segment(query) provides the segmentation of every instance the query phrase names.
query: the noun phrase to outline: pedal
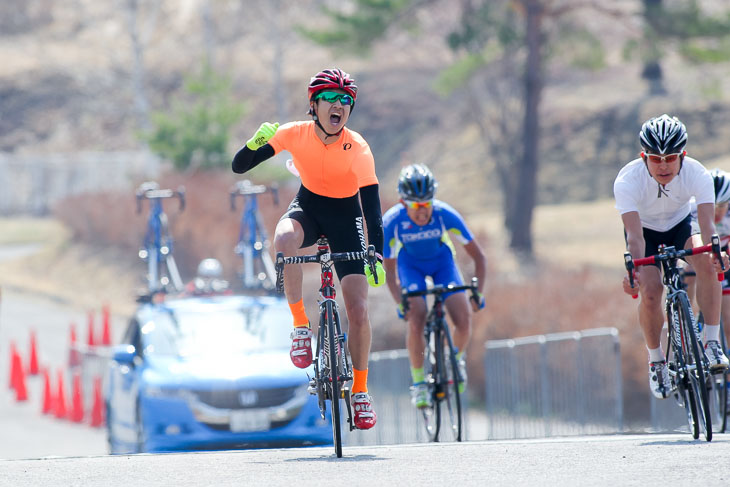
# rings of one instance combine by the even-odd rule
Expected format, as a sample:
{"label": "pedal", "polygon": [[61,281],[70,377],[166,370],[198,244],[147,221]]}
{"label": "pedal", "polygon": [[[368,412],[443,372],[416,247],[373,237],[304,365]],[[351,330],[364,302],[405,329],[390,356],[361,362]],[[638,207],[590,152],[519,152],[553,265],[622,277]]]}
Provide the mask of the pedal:
{"label": "pedal", "polygon": [[342,387],[340,391],[340,398],[343,399],[349,399],[350,396],[349,389],[348,387]]}

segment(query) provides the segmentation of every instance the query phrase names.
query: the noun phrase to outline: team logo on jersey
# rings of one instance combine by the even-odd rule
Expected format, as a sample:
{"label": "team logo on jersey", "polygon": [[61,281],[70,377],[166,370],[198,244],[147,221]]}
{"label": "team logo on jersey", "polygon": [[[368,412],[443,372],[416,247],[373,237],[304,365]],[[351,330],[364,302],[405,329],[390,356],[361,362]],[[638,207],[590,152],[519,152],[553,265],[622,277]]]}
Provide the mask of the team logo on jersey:
{"label": "team logo on jersey", "polygon": [[407,230],[411,228],[413,226],[411,222],[409,221],[402,221],[401,224],[403,230]]}
{"label": "team logo on jersey", "polygon": [[417,291],[418,289],[418,284],[416,283],[411,283],[408,287],[408,291]]}
{"label": "team logo on jersey", "polygon": [[422,240],[433,239],[439,239],[441,236],[441,228],[436,228],[434,229],[421,231],[417,233],[406,233],[401,236],[403,242],[406,243]]}
{"label": "team logo on jersey", "polygon": [[343,150],[346,150],[344,151],[351,149],[352,146],[351,143],[344,143],[343,146]]}

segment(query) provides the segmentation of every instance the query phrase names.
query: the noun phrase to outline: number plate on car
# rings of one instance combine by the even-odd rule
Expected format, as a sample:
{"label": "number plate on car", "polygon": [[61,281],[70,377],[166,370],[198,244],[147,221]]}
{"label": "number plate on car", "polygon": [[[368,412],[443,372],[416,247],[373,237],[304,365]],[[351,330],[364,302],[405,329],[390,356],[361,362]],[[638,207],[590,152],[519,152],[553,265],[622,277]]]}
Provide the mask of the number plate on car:
{"label": "number plate on car", "polygon": [[245,410],[232,411],[230,415],[230,430],[233,432],[256,431],[262,431],[270,429],[270,417],[267,409],[243,409]]}

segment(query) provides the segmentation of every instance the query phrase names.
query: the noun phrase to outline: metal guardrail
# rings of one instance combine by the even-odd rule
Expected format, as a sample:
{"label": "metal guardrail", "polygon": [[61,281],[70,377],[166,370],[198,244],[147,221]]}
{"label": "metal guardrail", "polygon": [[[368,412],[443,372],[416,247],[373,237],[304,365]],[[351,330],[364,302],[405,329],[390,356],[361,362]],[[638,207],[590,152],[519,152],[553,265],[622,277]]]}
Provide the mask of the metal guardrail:
{"label": "metal guardrail", "polygon": [[514,339],[488,341],[484,344],[486,351],[484,361],[486,385],[487,439],[520,438],[619,432],[623,430],[623,408],[620,347],[617,328],[598,328],[581,331],[533,336]]}
{"label": "metal guardrail", "polygon": [[[427,442],[424,425],[418,411],[411,403],[409,389],[412,383],[407,349],[396,350],[371,353],[369,363],[368,386],[374,402],[374,408],[378,416],[376,427],[368,431],[354,431],[349,433],[345,445],[379,445]],[[469,408],[464,407],[466,439],[470,438]],[[468,400],[463,400],[463,405],[467,406]]]}

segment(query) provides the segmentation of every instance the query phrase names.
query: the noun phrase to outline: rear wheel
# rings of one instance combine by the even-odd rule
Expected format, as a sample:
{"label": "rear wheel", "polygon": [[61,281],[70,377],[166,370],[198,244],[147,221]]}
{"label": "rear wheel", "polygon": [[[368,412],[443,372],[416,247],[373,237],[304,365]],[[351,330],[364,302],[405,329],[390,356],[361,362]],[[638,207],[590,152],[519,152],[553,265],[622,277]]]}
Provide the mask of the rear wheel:
{"label": "rear wheel", "polygon": [[[728,396],[730,393],[730,371],[726,371],[721,374],[714,375],[716,390],[715,392],[718,403],[718,413],[720,417],[716,428],[719,432],[723,433],[727,432],[730,412],[728,405]],[[721,321],[720,336],[720,343],[727,356],[729,353],[727,338],[724,329],[724,325]]]}
{"label": "rear wheel", "polygon": [[688,372],[690,388],[690,394],[694,395],[697,415],[694,419],[704,428],[704,435],[707,441],[712,441],[712,425],[711,414],[709,406],[707,385],[709,377],[704,366],[704,352],[701,348],[695,332],[695,326],[693,322],[688,300],[685,294],[679,293],[677,302],[679,306],[679,315],[684,335],[683,346]]}
{"label": "rear wheel", "polygon": [[458,361],[451,346],[450,339],[446,332],[442,334],[442,349],[444,353],[445,388],[445,402],[452,439],[456,441],[462,441],[463,419],[462,415],[461,396],[458,385]]}

